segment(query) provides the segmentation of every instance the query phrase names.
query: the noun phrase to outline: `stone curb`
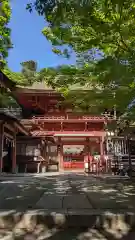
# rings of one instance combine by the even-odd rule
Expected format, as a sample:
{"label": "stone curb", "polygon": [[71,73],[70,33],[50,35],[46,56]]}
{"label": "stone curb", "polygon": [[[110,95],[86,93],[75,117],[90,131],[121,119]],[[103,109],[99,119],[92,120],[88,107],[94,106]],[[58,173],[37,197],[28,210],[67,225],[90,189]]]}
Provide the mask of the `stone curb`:
{"label": "stone curb", "polygon": [[49,227],[49,228],[54,227],[60,228],[71,227],[75,227],[104,228],[107,226],[110,228],[116,229],[116,228],[120,229],[124,227],[126,228],[135,226],[135,213],[122,210],[118,212],[110,209],[111,210],[100,210],[102,211],[96,210],[86,210],[88,209],[81,210],[69,209],[65,211],[66,210],[58,209],[54,209],[50,210],[46,209],[41,210],[39,209],[35,209],[31,210],[25,211],[20,211],[10,210],[0,211],[0,229],[6,229],[10,230],[15,229],[24,229],[28,230],[29,229],[33,229],[38,225],[43,225]]}

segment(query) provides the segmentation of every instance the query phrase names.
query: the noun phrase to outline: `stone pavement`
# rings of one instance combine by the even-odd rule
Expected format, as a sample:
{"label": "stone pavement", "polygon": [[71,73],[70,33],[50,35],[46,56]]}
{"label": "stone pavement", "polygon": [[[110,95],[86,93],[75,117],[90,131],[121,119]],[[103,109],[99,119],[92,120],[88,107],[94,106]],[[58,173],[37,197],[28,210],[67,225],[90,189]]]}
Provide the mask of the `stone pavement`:
{"label": "stone pavement", "polygon": [[52,174],[28,175],[24,176],[0,177],[0,209],[14,209],[18,210],[39,209],[44,209],[62,211],[69,211],[74,210],[79,211],[90,210],[108,210],[110,209],[115,211],[120,210],[135,210],[135,184],[130,182],[127,178],[117,177],[102,177],[86,176],[83,174],[79,173],[77,174]]}
{"label": "stone pavement", "polygon": [[[135,183],[132,183],[128,178],[116,177],[86,176],[81,173],[76,174],[74,173],[60,174],[55,174],[23,175],[11,176],[0,176],[0,229],[7,229],[12,234],[18,234],[17,231],[20,231],[18,236],[23,236],[24,228],[27,233],[34,232],[35,236],[39,229],[46,232],[46,234],[54,234],[50,230],[55,232],[60,227],[87,227],[95,232],[88,232],[86,231],[89,238],[82,237],[82,239],[111,239],[113,234],[113,239],[126,239],[122,237],[131,236],[135,223]],[[17,238],[8,238],[12,240]]]}

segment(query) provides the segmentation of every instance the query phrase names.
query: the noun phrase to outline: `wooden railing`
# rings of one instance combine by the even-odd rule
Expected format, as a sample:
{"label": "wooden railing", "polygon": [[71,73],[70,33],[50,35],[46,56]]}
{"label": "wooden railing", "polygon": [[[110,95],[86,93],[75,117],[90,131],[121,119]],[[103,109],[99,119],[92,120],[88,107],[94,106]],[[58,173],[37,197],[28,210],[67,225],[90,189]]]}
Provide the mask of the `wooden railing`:
{"label": "wooden railing", "polygon": [[81,116],[73,115],[66,114],[68,115],[56,115],[40,116],[35,116],[31,119],[35,120],[44,121],[49,120],[53,121],[55,120],[59,121],[60,119],[60,121],[69,120],[77,120],[92,121],[105,121],[106,119],[110,120],[114,119],[110,117],[110,119],[108,116],[108,118],[101,116],[91,116],[85,115]]}

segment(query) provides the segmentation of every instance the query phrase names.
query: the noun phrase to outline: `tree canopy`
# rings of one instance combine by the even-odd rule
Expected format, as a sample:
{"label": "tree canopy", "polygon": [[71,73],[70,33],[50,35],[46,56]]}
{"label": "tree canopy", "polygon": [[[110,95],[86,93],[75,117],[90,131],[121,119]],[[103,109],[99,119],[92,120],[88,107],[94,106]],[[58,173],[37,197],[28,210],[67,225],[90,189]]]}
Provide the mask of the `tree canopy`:
{"label": "tree canopy", "polygon": [[8,56],[8,50],[12,47],[11,40],[10,36],[11,32],[10,28],[8,26],[9,20],[10,22],[11,12],[10,4],[9,0],[1,0],[0,3],[0,70],[5,65],[7,56]]}
{"label": "tree canopy", "polygon": [[[71,50],[75,52],[79,61],[79,68],[70,68],[61,74],[65,76],[63,79],[59,73],[52,84],[57,84],[63,87],[66,92],[67,85],[69,91],[69,85],[79,84],[87,86],[98,86],[98,90],[93,87],[93,94],[92,92],[85,94],[82,100],[77,99],[78,102],[82,104],[88,105],[88,100],[98,101],[97,105],[101,106],[106,105],[111,106],[115,105],[122,111],[120,112],[126,111],[130,103],[134,100],[135,94],[134,78],[135,72],[134,68],[135,58],[135,5],[134,0],[75,0],[77,1],[71,0],[53,0],[49,1],[41,0],[35,0],[33,4],[28,4],[27,8],[31,11],[34,7],[38,13],[46,18],[49,25],[42,30],[44,35],[52,44],[52,48],[55,53],[69,56]],[[62,53],[61,46],[66,47]],[[79,77],[80,71],[83,73]],[[98,97],[94,94],[98,92]],[[111,94],[115,92],[115,98],[113,94]],[[134,111],[133,106],[131,111]],[[71,77],[66,77],[65,75],[69,76]]]}
{"label": "tree canopy", "polygon": [[83,110],[92,114],[99,114],[103,113],[106,108],[112,112],[115,105],[118,112],[122,113],[126,111],[129,104],[134,97],[134,88],[129,88],[122,86],[116,86],[111,83],[105,85],[101,82],[99,82],[92,77],[91,80],[91,75],[94,67],[93,65],[89,65],[84,67],[66,66],[60,66],[56,68],[46,68],[41,70],[39,74],[40,79],[44,80],[47,84],[58,90],[62,92],[66,98],[66,102],[70,102],[75,108],[79,110],[79,109]]}
{"label": "tree canopy", "polygon": [[[76,0],[78,1],[70,0],[69,1],[63,0],[53,0],[49,1],[41,0],[35,0],[35,4],[28,5],[29,10],[34,5],[39,14],[45,16],[49,25],[43,29],[43,34],[52,42],[53,46],[60,46],[65,44],[71,47],[75,52],[80,53],[94,49],[99,50],[105,55],[103,56],[122,57],[122,60],[128,60],[129,55],[134,56],[134,51],[132,51],[134,44],[134,35],[135,27],[134,29],[135,5],[134,0],[92,0]],[[93,52],[94,56],[95,54],[94,50]]]}
{"label": "tree canopy", "polygon": [[[38,81],[37,64],[35,61],[31,60],[32,61],[28,61],[21,63],[22,68],[21,72],[14,72],[10,70],[7,66],[4,67],[3,72],[7,77],[18,85],[21,86],[27,86],[31,85],[35,82]],[[6,89],[1,88],[0,91],[0,107],[16,107],[18,106],[16,102],[11,95],[4,90]]]}
{"label": "tree canopy", "polygon": [[37,69],[37,62],[36,62],[32,60],[28,61],[26,61],[21,63],[22,69],[21,74],[22,72],[22,75],[25,79],[25,83],[27,83],[27,85],[32,85],[32,82],[33,84],[36,80],[37,82],[37,74],[38,76]]}
{"label": "tree canopy", "polygon": [[15,72],[11,71],[6,65],[5,68],[3,70],[4,74],[11,80],[15,82],[16,84],[22,86],[20,85],[25,86],[32,85],[32,83],[37,81],[38,79],[37,67],[37,63],[35,61],[31,60],[30,61],[26,61],[22,63],[20,63],[22,67],[21,71],[19,72]]}

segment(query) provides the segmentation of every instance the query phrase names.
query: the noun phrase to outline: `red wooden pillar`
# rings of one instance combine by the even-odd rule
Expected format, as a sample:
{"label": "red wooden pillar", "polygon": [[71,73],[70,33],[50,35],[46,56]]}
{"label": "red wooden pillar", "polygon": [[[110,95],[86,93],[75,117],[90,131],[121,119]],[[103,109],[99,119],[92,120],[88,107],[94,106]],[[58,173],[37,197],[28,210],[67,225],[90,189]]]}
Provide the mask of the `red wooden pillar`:
{"label": "red wooden pillar", "polygon": [[63,169],[63,147],[61,142],[61,138],[59,136],[58,141],[58,147],[57,151],[58,157],[59,167],[59,171],[62,171]]}
{"label": "red wooden pillar", "polygon": [[86,141],[86,153],[87,159],[89,159],[90,151],[89,142],[89,138],[87,136]]}
{"label": "red wooden pillar", "polygon": [[61,131],[63,131],[63,122],[61,122]]}
{"label": "red wooden pillar", "polygon": [[3,164],[3,150],[4,136],[4,126],[2,122],[0,125],[0,172],[2,172]]}
{"label": "red wooden pillar", "polygon": [[12,173],[16,173],[16,169],[17,171],[16,166],[16,133],[15,131],[12,145]]}

